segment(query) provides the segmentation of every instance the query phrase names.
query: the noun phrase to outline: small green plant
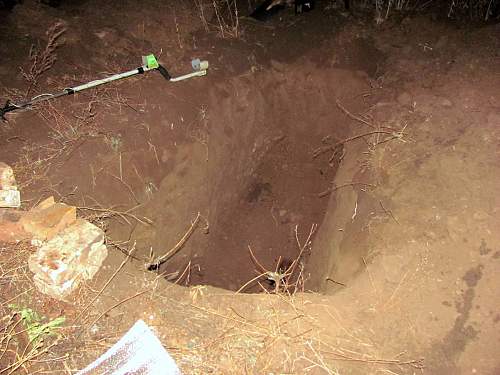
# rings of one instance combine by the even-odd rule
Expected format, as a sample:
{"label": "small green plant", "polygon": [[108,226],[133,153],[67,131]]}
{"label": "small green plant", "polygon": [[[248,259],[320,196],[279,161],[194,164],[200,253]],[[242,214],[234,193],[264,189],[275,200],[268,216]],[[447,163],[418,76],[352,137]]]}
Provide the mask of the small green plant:
{"label": "small green plant", "polygon": [[23,308],[12,304],[8,306],[16,313],[19,314],[29,339],[30,344],[34,347],[46,337],[57,335],[57,329],[61,328],[61,327],[65,321],[65,317],[58,317],[46,323],[42,322],[46,320],[46,318],[30,308]]}

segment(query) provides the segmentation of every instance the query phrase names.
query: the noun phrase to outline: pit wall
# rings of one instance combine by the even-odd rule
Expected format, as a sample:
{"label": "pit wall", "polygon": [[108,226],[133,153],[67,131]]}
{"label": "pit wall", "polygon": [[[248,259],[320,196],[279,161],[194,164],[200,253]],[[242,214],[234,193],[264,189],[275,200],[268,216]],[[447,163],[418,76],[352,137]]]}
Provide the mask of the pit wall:
{"label": "pit wall", "polygon": [[[369,217],[374,202],[366,192],[357,186],[346,186],[338,189],[329,197],[327,205],[327,212],[315,238],[313,242],[313,249],[306,266],[307,284],[307,289],[327,294],[332,294],[339,290],[346,288],[351,280],[362,270],[364,265],[363,261],[366,257],[369,248],[367,241]],[[364,178],[360,172],[360,162],[362,153],[365,146],[361,144],[351,144],[345,146],[345,155],[337,171],[334,181],[334,186],[341,186],[347,183]]]}

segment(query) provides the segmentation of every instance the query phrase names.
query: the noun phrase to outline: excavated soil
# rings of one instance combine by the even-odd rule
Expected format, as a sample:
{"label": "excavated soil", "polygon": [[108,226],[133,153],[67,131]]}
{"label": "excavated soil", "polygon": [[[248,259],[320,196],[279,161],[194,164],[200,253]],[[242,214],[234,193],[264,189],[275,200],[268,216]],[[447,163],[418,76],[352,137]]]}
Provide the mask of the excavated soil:
{"label": "excavated soil", "polygon": [[[0,246],[2,313],[8,314],[9,302],[35,309],[50,318],[65,316],[64,340],[49,353],[52,363],[32,363],[29,369],[71,373],[89,363],[115,342],[139,318],[153,327],[184,373],[259,374],[269,373],[318,374],[497,374],[500,370],[494,343],[500,340],[498,306],[499,223],[500,77],[498,25],[469,29],[434,20],[431,15],[399,16],[377,26],[370,15],[357,10],[350,16],[325,3],[301,17],[286,9],[262,24],[242,17],[238,29],[220,28],[210,3],[204,9],[205,24],[194,4],[145,1],[138,10],[136,2],[66,2],[56,9],[28,0],[2,15],[0,81],[3,97],[19,101],[29,86],[19,69],[30,71],[29,46],[45,43],[48,27],[61,19],[66,29],[55,64],[40,76],[30,95],[58,90],[138,66],[142,55],[154,52],[173,75],[189,72],[191,58],[204,58],[211,64],[207,76],[177,83],[167,82],[156,72],[53,101],[32,110],[10,114],[0,130],[0,160],[14,165],[26,209],[47,196],[78,206],[80,214],[105,229],[110,254],[97,277],[66,301],[56,302],[35,291],[23,261],[33,250],[24,244]],[[300,294],[273,294],[275,285],[265,278],[246,284],[264,271],[280,271],[297,258],[313,224],[318,226],[300,259]],[[147,266],[174,248],[175,254],[157,268]],[[244,295],[233,293],[245,285]],[[1,364],[12,358],[10,351]]]}

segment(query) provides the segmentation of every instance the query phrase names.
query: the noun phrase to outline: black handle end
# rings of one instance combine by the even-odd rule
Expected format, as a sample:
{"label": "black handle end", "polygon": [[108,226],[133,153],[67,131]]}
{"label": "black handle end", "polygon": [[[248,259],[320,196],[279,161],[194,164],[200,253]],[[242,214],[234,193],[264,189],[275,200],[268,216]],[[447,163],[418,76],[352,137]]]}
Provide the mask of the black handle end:
{"label": "black handle end", "polygon": [[161,74],[166,80],[170,81],[172,77],[170,75],[166,69],[161,65],[159,65],[158,68],[158,70]]}
{"label": "black handle end", "polygon": [[5,118],[5,114],[14,110],[18,108],[17,106],[13,105],[11,105],[9,99],[4,106],[5,107],[0,108],[0,117],[4,122],[8,122],[9,121]]}

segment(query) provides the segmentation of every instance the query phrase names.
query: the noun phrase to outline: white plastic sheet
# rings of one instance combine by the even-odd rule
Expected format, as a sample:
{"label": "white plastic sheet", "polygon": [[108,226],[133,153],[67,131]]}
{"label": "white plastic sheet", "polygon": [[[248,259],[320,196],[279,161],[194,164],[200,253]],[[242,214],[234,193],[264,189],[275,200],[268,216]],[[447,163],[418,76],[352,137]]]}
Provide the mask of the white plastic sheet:
{"label": "white plastic sheet", "polygon": [[87,367],[76,374],[78,375],[180,375],[181,373],[174,361],[163,347],[159,340],[143,320],[139,320],[134,325],[122,338],[103,355]]}

